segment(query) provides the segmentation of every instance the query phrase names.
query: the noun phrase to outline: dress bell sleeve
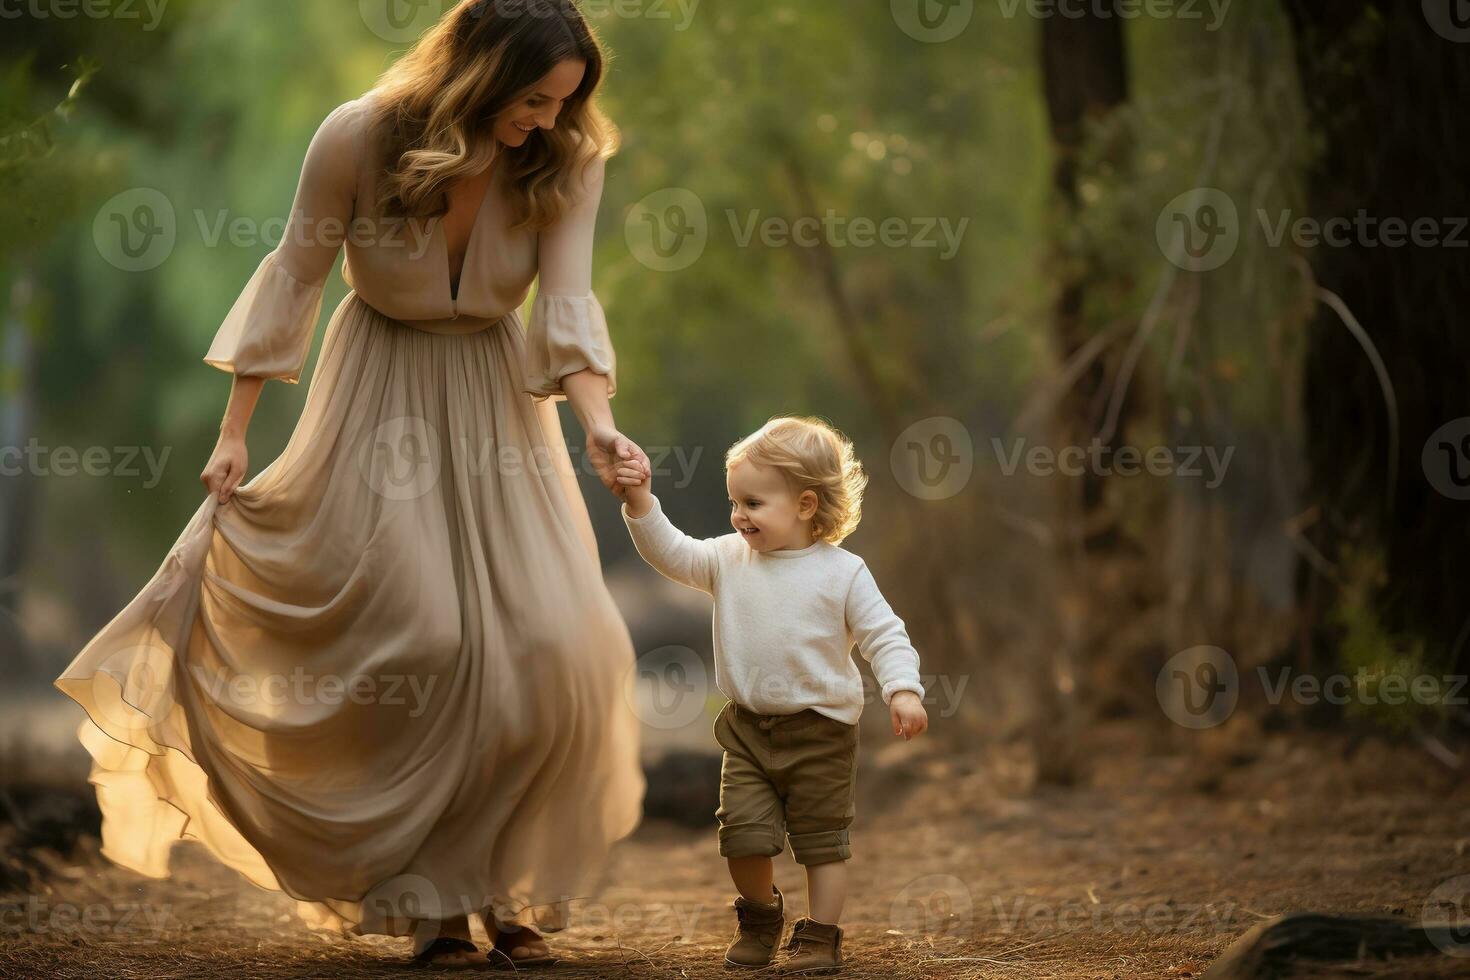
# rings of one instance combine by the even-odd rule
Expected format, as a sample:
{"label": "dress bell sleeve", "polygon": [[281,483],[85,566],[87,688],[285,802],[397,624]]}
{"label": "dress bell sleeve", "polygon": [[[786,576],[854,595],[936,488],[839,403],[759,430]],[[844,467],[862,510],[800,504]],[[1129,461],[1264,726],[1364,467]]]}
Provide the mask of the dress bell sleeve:
{"label": "dress bell sleeve", "polygon": [[334,110],[320,125],[307,151],[293,205],[280,244],[265,256],[221,324],[203,360],[216,368],[239,375],[278,379],[297,384],[309,354],[323,299],[324,286],[352,221],[357,181],[357,141],[348,102]]}
{"label": "dress bell sleeve", "polygon": [[535,396],[566,396],[560,378],[586,368],[606,377],[609,399],[616,393],[616,357],[602,308],[590,285],[596,220],[603,189],[606,162],[600,156],[587,165],[581,196],[554,224],[540,231],[538,243],[539,282],[526,337],[525,390]]}

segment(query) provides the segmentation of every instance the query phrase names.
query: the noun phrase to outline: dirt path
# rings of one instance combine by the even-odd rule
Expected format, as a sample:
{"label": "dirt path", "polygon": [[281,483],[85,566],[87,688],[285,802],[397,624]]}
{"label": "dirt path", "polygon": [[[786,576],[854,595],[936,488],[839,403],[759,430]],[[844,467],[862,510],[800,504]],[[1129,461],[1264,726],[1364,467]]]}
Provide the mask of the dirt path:
{"label": "dirt path", "polygon": [[[1126,734],[1102,732],[1093,740],[1096,765],[1088,786],[1020,794],[1007,790],[1001,756],[944,757],[939,740],[865,757],[863,805],[854,832],[853,890],[846,918],[848,976],[1122,978],[1198,976],[1234,938],[1264,917],[1298,909],[1417,918],[1432,891],[1454,876],[1470,874],[1470,789],[1413,748],[1368,741],[1350,753],[1341,737],[1276,736],[1212,757],[1124,753]],[[178,849],[174,879],[158,882],[141,879],[96,860],[94,843],[59,866],[44,893],[0,898],[0,976],[197,978],[372,977],[402,975],[407,940],[351,940],[311,933],[296,920],[290,900],[252,887],[188,847]],[[552,938],[566,962],[547,976],[726,977],[719,957],[731,929],[730,890],[710,832],[701,832],[650,823],[616,850],[606,886],[595,902],[583,903],[580,924]],[[1470,959],[1416,963],[1409,974],[1376,967],[1354,975],[1464,976]],[[789,858],[778,863],[778,878],[798,914],[805,907],[800,880]]]}

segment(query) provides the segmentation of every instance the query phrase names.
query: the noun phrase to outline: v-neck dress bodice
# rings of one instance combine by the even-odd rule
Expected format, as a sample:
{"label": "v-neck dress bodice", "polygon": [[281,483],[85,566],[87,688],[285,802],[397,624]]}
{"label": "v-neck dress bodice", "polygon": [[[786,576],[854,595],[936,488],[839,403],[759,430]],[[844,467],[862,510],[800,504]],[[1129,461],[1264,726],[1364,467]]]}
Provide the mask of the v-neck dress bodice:
{"label": "v-neck dress bodice", "polygon": [[[486,192],[469,235],[457,297],[452,290],[448,243],[442,216],[427,218],[385,217],[376,205],[376,184],[386,165],[369,131],[373,92],[334,108],[321,125],[308,148],[293,206],[280,245],[264,258],[219,328],[204,361],[232,373],[298,382],[308,357],[326,283],[339,251],[346,251],[343,278],[365,303],[392,319],[432,333],[467,333],[490,328],[501,322],[525,331],[524,390],[538,397],[566,398],[559,378],[584,368],[607,377],[609,398],[616,393],[616,359],[605,316],[591,284],[593,240],[606,163],[600,156],[586,168],[574,204],[548,228],[515,230],[512,205],[499,167]],[[518,312],[540,277],[528,327],[522,328]]]}
{"label": "v-neck dress bodice", "polygon": [[[473,206],[456,204],[454,196],[459,187],[451,189],[449,211],[444,215],[443,224],[446,230],[446,242],[451,285],[451,299],[457,301],[458,289],[480,219],[485,211],[491,183],[497,172],[493,166],[487,173],[477,175],[472,181],[464,181],[473,195],[465,201],[473,200]],[[462,237],[457,265],[454,256],[455,250],[451,239],[455,237]],[[459,226],[460,216],[454,212],[457,205],[464,208],[462,235]]]}

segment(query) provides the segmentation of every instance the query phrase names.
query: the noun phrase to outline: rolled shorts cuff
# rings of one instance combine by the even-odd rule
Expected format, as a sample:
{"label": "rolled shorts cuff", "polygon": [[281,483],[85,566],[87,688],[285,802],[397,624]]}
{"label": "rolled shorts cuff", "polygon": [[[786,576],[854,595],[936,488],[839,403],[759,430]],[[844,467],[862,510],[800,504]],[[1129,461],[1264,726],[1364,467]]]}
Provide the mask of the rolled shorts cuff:
{"label": "rolled shorts cuff", "polygon": [[728,857],[776,856],[782,852],[783,847],[780,836],[772,827],[756,824],[746,825],[721,825],[718,830],[719,852],[721,856]]}
{"label": "rolled shorts cuff", "polygon": [[851,855],[848,830],[844,828],[839,830],[799,834],[792,834],[788,836],[793,855],[797,862],[804,865],[814,865],[850,859]]}

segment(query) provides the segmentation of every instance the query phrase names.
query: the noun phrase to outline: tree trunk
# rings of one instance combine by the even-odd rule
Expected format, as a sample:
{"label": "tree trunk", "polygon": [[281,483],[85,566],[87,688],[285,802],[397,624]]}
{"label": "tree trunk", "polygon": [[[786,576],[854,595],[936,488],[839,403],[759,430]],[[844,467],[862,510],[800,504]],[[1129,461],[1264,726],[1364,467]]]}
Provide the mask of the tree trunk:
{"label": "tree trunk", "polygon": [[[1300,594],[1336,605],[1360,595],[1398,646],[1423,641],[1427,667],[1462,675],[1470,665],[1465,641],[1470,625],[1462,589],[1470,531],[1465,499],[1453,499],[1452,470],[1470,467],[1470,420],[1448,439],[1430,438],[1445,424],[1470,416],[1470,332],[1463,327],[1470,197],[1465,176],[1470,170],[1470,141],[1465,131],[1463,93],[1470,90],[1470,63],[1465,47],[1441,35],[1444,28],[1422,4],[1381,0],[1284,0],[1292,23],[1301,84],[1324,145],[1309,176],[1315,217],[1367,218],[1380,224],[1354,228],[1350,247],[1319,247],[1309,256],[1317,284],[1342,300],[1335,310],[1326,294],[1310,336],[1305,382],[1312,498],[1322,509],[1313,542],[1331,565],[1330,579],[1319,569],[1306,568]],[[1383,245],[1389,218],[1412,225],[1428,218],[1442,245]],[[1348,310],[1377,349],[1393,387],[1389,395],[1362,341],[1344,323]],[[1334,650],[1341,640],[1323,628],[1319,610],[1316,647]],[[1365,567],[1353,556],[1373,556]]]}
{"label": "tree trunk", "polygon": [[[1084,16],[1043,18],[1041,24],[1043,82],[1054,152],[1053,179],[1059,213],[1053,262],[1060,275],[1053,330],[1057,354],[1067,364],[1095,340],[1100,326],[1087,313],[1088,289],[1104,277],[1101,256],[1084,247],[1082,254],[1069,253],[1064,239],[1084,206],[1079,193],[1081,158],[1099,124],[1128,99],[1128,75],[1121,17],[1100,15],[1090,6]],[[1057,537],[1063,598],[1054,641],[1034,658],[1034,711],[1029,737],[1036,755],[1038,780],[1049,783],[1070,783],[1078,777],[1078,651],[1093,648],[1102,612],[1111,600],[1098,592],[1090,565],[1093,557],[1117,546],[1116,525],[1108,513],[1102,476],[1089,471],[1064,489],[1070,496],[1061,509],[1066,532]],[[1058,402],[1054,428],[1060,446],[1088,446],[1099,433],[1104,408],[1117,371],[1117,350],[1104,346]],[[1099,147],[1103,157],[1121,166],[1127,149],[1115,142]],[[1121,422],[1102,438],[1105,446],[1116,444],[1125,428]]]}
{"label": "tree trunk", "polygon": [[[30,546],[30,530],[35,526],[34,495],[35,479],[26,472],[23,458],[7,461],[10,467],[19,467],[19,474],[0,475],[0,662],[5,663],[14,681],[16,673],[24,677],[33,665],[18,619],[20,580]],[[28,273],[15,274],[0,324],[0,369],[0,446],[24,447],[35,428],[35,370],[34,345],[25,315],[34,282]]]}
{"label": "tree trunk", "polygon": [[[1064,226],[1073,222],[1079,210],[1079,164],[1091,124],[1100,122],[1129,98],[1122,20],[1118,16],[1100,18],[1090,6],[1085,17],[1050,17],[1042,20],[1042,59],[1044,86],[1054,151],[1053,182],[1062,212],[1059,218]],[[1066,445],[1087,445],[1100,428],[1101,410],[1112,385],[1114,359],[1106,354],[1095,358],[1061,401],[1059,420]],[[1083,262],[1059,262],[1059,267],[1074,270],[1063,275],[1054,312],[1054,332],[1060,357],[1067,362],[1094,338],[1098,328],[1085,317],[1086,292],[1096,270],[1091,256],[1082,256]],[[1089,472],[1082,480],[1081,503],[1083,523],[1089,541],[1097,536],[1091,519],[1102,507],[1102,478]],[[1115,159],[1123,155],[1123,148],[1115,146],[1104,149],[1106,156]],[[1106,444],[1117,443],[1117,431]]]}

